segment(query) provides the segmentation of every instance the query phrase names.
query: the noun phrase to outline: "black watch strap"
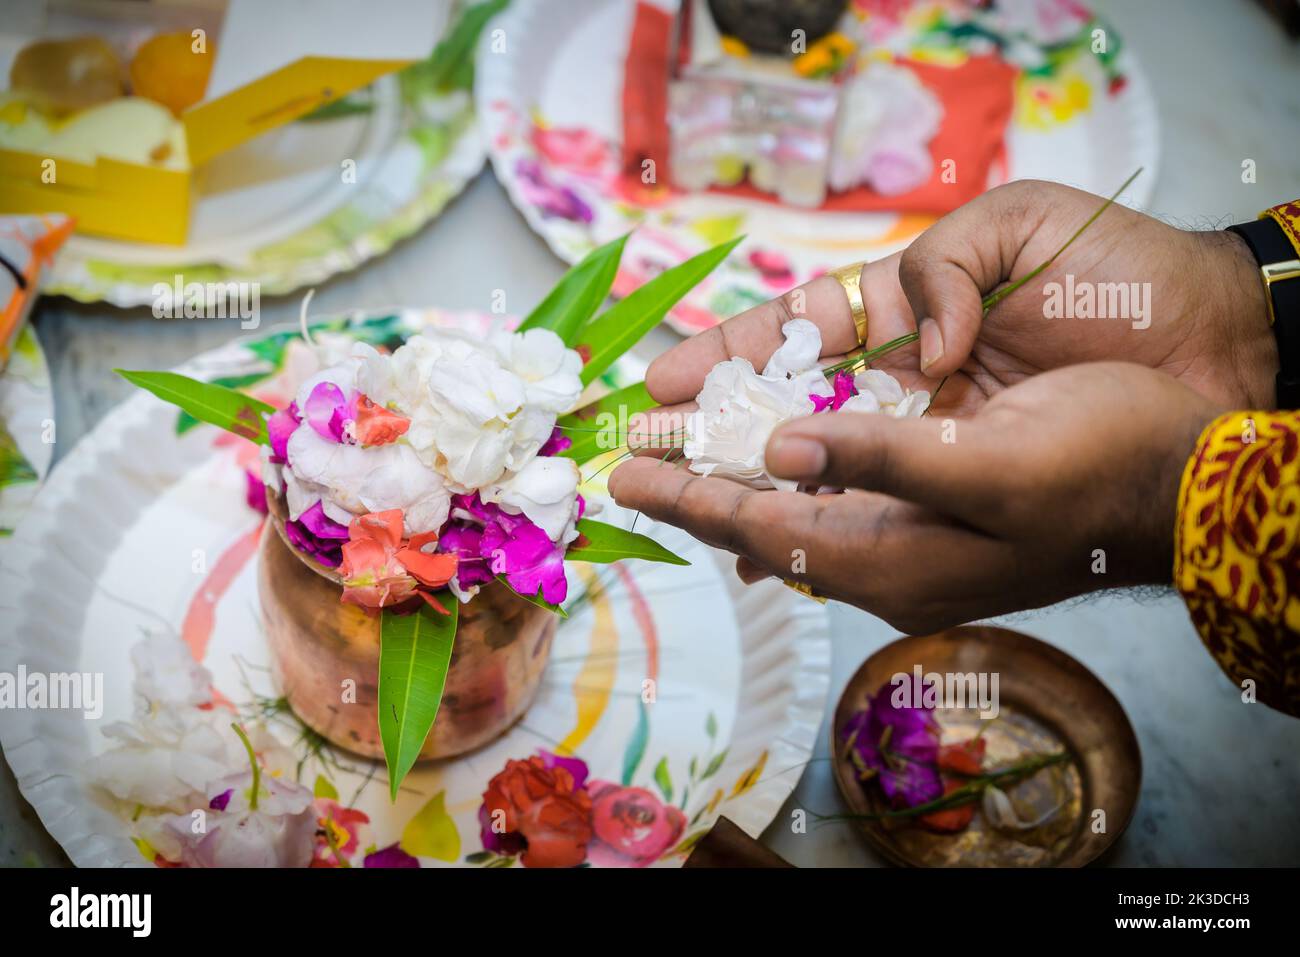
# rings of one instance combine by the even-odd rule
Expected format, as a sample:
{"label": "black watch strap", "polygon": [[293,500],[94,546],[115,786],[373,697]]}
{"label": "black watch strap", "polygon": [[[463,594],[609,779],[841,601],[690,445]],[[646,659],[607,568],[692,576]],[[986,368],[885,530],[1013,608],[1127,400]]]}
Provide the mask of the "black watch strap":
{"label": "black watch strap", "polygon": [[1269,216],[1257,220],[1227,227],[1244,239],[1259,264],[1272,327],[1278,348],[1280,364],[1276,379],[1277,404],[1280,409],[1300,409],[1300,254],[1278,222]]}

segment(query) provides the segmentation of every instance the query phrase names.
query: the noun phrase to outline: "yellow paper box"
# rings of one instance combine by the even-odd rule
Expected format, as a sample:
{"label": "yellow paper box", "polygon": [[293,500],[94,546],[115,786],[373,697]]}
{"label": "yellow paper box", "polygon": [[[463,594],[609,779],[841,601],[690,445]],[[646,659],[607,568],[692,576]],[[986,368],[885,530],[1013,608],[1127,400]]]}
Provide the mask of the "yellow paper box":
{"label": "yellow paper box", "polygon": [[[196,168],[212,158],[427,56],[447,23],[448,0],[199,0],[171,0],[165,3],[51,0],[45,3],[26,3],[26,16],[0,17],[0,82],[7,83],[9,66],[18,49],[37,37],[82,35],[123,30],[123,21],[141,18],[157,32],[205,28],[219,22],[213,67],[204,99],[181,114],[189,158],[188,170],[164,169],[98,156],[93,165],[25,150],[0,148],[0,213],[66,213],[76,217],[80,232],[138,241],[182,245],[186,240]],[[5,1],[23,7],[23,0]]]}

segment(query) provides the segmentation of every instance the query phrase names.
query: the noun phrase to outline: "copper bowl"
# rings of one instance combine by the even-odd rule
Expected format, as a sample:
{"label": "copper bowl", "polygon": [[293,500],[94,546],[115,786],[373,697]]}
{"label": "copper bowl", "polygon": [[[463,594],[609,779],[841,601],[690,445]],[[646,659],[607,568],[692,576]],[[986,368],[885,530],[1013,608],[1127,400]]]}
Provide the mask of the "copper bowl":
{"label": "copper bowl", "polygon": [[981,729],[992,762],[1003,763],[1064,749],[1071,753],[1071,763],[1046,770],[1008,790],[1017,804],[1038,814],[1059,805],[1062,810],[1036,830],[1009,835],[991,830],[981,814],[960,834],[934,834],[905,819],[860,819],[856,822],[869,843],[890,862],[905,866],[944,867],[1079,867],[1098,859],[1113,847],[1133,817],[1140,789],[1142,760],[1136,735],[1118,700],[1094,674],[1062,650],[1022,633],[994,626],[962,626],[929,636],[900,638],[873,653],[851,678],[833,714],[831,725],[832,764],[837,785],[852,814],[869,815],[887,809],[877,787],[864,787],[844,751],[842,730],[853,713],[866,706],[868,698],[897,674],[910,674],[918,664],[923,672],[996,673],[1000,676],[1000,717],[984,723],[973,709],[936,709],[944,742],[967,740]]}
{"label": "copper bowl", "polygon": [[[271,649],[273,673],[292,710],[308,726],[334,744],[370,758],[384,757],[376,715],[378,695],[379,616],[341,601],[341,575],[294,549],[285,536],[286,510],[283,501],[268,488],[269,521],[277,533],[261,536],[258,585],[263,625]],[[460,608],[457,632],[440,711],[421,751],[421,759],[444,758],[469,751],[496,739],[522,717],[537,695],[557,624],[557,615],[516,595],[495,581]]]}

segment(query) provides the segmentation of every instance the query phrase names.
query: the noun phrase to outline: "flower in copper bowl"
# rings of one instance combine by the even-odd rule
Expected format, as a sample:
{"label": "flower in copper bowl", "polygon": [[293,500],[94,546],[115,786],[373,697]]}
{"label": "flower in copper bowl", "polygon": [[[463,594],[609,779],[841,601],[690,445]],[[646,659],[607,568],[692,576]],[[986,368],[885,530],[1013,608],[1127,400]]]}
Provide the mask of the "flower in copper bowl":
{"label": "flower in copper bowl", "polygon": [[854,714],[840,732],[860,780],[877,779],[886,797],[892,804],[912,807],[934,800],[943,793],[943,785],[936,765],[939,749],[939,726],[930,708],[896,706],[892,700],[891,686],[885,685],[869,700],[867,708]]}

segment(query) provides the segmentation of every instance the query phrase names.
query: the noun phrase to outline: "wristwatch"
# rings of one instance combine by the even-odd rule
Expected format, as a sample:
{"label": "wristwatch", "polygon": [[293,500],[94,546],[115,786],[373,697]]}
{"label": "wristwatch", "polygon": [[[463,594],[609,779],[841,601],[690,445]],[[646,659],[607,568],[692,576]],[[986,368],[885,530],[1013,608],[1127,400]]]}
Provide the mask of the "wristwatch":
{"label": "wristwatch", "polygon": [[1277,406],[1281,409],[1300,409],[1300,200],[1266,210],[1257,220],[1227,227],[1245,241],[1259,266],[1261,278],[1264,284],[1269,320],[1278,346],[1279,368],[1276,378]]}

